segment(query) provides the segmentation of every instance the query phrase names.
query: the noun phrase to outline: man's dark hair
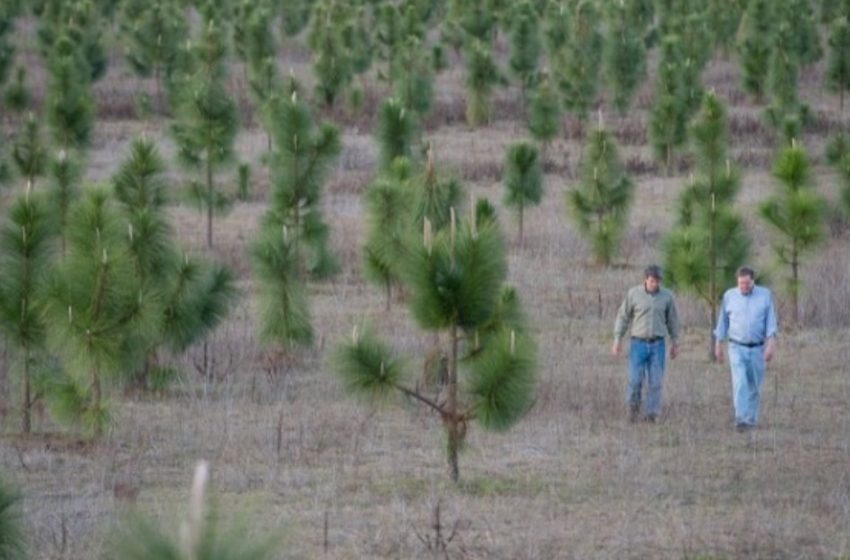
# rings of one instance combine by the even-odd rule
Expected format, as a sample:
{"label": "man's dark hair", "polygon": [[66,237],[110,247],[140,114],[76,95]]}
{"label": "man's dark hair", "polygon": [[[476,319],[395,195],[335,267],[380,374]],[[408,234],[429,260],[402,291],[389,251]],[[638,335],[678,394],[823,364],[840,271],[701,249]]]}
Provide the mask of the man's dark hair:
{"label": "man's dark hair", "polygon": [[663,277],[662,270],[660,266],[655,264],[651,264],[645,268],[644,273],[644,277],[648,278],[652,277],[661,280]]}
{"label": "man's dark hair", "polygon": [[736,277],[740,277],[747,276],[754,280],[755,278],[755,271],[751,268],[746,266],[742,266],[737,269]]}

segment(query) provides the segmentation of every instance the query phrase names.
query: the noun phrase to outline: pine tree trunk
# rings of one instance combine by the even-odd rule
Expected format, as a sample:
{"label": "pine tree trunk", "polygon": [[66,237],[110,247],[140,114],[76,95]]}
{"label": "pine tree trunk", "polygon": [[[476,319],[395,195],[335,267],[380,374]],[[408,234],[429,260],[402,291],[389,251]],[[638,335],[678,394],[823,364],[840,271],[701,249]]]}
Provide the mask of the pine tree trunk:
{"label": "pine tree trunk", "polygon": [[[716,315],[717,307],[717,284],[716,280],[717,276],[716,219],[716,198],[714,193],[711,194],[710,235],[709,241],[710,245],[709,250],[710,260],[709,283],[710,312],[709,323],[711,324]],[[713,362],[717,360],[713,350],[715,343],[713,329],[710,328],[710,334],[709,361]]]}
{"label": "pine tree trunk", "polygon": [[207,203],[207,233],[206,237],[208,250],[213,248],[213,197],[214,189],[212,168],[212,164],[210,160],[211,155],[208,150],[207,156],[206,169],[207,193],[208,198]]}
{"label": "pine tree trunk", "polygon": [[524,207],[522,203],[520,203],[518,216],[519,220],[518,229],[518,244],[521,248],[523,246],[524,234]]}
{"label": "pine tree trunk", "polygon": [[385,292],[386,294],[385,309],[388,313],[391,309],[392,293],[392,281],[388,278],[385,283]]}
{"label": "pine tree trunk", "polygon": [[792,260],[791,264],[792,270],[792,289],[791,293],[792,299],[792,320],[795,327],[799,326],[799,309],[798,305],[799,293],[798,274],[799,276],[799,264],[797,251],[795,246],[792,253]]}
{"label": "pine tree trunk", "polygon": [[457,393],[458,388],[457,381],[458,334],[457,325],[453,324],[450,331],[451,345],[449,367],[449,378],[446,408],[446,427],[448,439],[448,464],[450,477],[453,482],[459,482],[459,462],[458,455],[461,442],[461,437],[459,427]]}
{"label": "pine tree trunk", "polygon": [[30,353],[29,346],[25,344],[24,353],[23,389],[23,416],[22,429],[24,434],[29,434],[31,431],[31,396],[30,373]]}

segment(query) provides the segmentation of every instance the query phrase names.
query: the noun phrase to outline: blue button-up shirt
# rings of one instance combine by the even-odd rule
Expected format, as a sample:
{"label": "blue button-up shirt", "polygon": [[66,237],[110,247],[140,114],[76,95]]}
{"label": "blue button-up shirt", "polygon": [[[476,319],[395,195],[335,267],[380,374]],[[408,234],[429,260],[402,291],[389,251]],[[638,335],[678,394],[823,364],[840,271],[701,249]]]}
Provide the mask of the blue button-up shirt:
{"label": "blue button-up shirt", "polygon": [[724,294],[714,334],[718,341],[722,341],[728,338],[735,341],[745,343],[759,343],[777,335],[777,317],[770,289],[754,285],[752,291],[745,296],[737,287],[727,290]]}

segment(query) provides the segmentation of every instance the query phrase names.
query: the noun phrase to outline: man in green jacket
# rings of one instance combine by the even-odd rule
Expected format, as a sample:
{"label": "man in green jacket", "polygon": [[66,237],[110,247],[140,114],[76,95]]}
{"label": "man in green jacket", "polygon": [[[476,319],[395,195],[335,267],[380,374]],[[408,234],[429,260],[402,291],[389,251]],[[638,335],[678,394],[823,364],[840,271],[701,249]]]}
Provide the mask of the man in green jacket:
{"label": "man in green jacket", "polygon": [[633,423],[639,418],[643,383],[646,377],[648,387],[645,419],[649,422],[655,422],[660,413],[666,353],[666,337],[670,337],[670,359],[674,359],[678,352],[679,322],[674,297],[671,291],[661,287],[662,273],[660,266],[650,265],[644,270],[644,283],[630,289],[618,311],[615,324],[612,354],[619,357],[622,349],[622,341],[630,327],[629,377],[627,398],[630,414],[630,419]]}

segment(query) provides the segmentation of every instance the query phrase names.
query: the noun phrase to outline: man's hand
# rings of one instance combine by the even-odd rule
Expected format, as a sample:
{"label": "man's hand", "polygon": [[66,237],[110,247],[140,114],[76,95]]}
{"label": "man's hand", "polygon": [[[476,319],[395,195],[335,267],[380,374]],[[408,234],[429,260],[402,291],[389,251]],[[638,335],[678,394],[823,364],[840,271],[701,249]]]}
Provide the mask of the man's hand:
{"label": "man's hand", "polygon": [[671,360],[675,359],[678,355],[679,351],[678,343],[676,342],[672,342],[670,348],[669,354]]}
{"label": "man's hand", "polygon": [[619,357],[621,353],[621,341],[619,340],[615,340],[612,347],[611,352],[614,357]]}
{"label": "man's hand", "polygon": [[723,349],[722,344],[721,342],[717,342],[715,345],[715,351],[714,349],[716,361],[719,363],[723,363],[724,361]]}
{"label": "man's hand", "polygon": [[765,362],[770,362],[775,354],[775,343],[773,338],[769,338],[767,342],[764,352],[764,358]]}

